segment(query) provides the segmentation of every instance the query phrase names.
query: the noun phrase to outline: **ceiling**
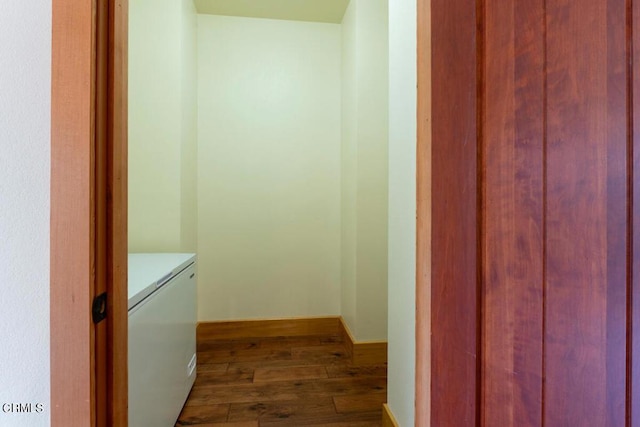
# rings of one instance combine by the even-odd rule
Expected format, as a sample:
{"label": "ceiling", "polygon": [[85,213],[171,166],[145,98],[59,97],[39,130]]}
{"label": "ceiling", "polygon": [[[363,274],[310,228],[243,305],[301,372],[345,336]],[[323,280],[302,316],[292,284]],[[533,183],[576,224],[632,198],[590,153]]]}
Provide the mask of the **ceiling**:
{"label": "ceiling", "polygon": [[345,11],[350,0],[194,0],[198,13],[231,16],[236,16],[275,19],[322,22],[331,23],[341,23]]}

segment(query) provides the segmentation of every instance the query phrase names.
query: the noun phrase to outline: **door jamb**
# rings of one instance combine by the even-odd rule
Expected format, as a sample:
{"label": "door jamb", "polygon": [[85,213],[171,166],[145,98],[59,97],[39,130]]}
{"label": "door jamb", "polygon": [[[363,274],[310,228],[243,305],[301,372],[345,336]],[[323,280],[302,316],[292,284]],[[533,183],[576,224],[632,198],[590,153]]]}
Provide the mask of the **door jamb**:
{"label": "door jamb", "polygon": [[415,426],[430,426],[430,421],[431,343],[431,20],[430,1],[417,0],[417,141],[416,164],[416,288],[416,333],[415,400]]}
{"label": "door jamb", "polygon": [[[95,3],[81,0],[52,0],[52,91],[51,156],[51,274],[50,282],[51,336],[51,426],[108,424],[127,427],[127,114],[128,0],[107,0],[109,13],[107,59],[108,63],[107,164],[106,184],[107,210],[107,291],[109,295],[106,355],[107,365],[107,414],[96,414],[94,331],[89,309],[94,295],[95,231],[92,227],[95,202],[95,92],[96,84]],[[429,290],[430,238],[430,102],[427,96],[430,92],[430,19],[428,2],[418,0],[418,139],[417,246],[416,403],[416,422],[429,420],[429,332],[430,294]]]}
{"label": "door jamb", "polygon": [[[127,0],[52,0],[51,156],[50,315],[51,422],[53,426],[85,425],[90,426],[114,425],[127,427],[127,255],[126,217],[127,213],[126,164],[127,142]],[[99,334],[91,318],[91,305],[102,273],[108,295],[107,324],[99,326],[107,332]],[[106,19],[106,49],[98,49],[100,28],[98,19]],[[104,164],[103,179],[99,179],[96,155]],[[106,221],[97,220],[96,210],[106,208]],[[99,142],[106,141],[105,160],[100,153]],[[98,73],[99,64],[106,65],[106,73]],[[99,10],[108,10],[108,17],[99,14]],[[103,273],[97,265],[106,265]],[[102,232],[106,238],[97,238]]]}

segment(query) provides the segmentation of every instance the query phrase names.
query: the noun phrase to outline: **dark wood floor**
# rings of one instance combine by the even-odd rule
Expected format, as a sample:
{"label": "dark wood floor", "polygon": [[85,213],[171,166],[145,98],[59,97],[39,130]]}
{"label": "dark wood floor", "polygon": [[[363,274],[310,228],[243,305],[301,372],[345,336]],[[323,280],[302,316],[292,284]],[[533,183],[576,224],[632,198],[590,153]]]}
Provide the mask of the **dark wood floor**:
{"label": "dark wood floor", "polygon": [[360,427],[381,426],[382,405],[386,400],[386,365],[352,366],[341,336],[326,335],[320,336],[265,338],[198,342],[198,372],[197,379],[176,426],[225,427],[266,427],[293,426]]}

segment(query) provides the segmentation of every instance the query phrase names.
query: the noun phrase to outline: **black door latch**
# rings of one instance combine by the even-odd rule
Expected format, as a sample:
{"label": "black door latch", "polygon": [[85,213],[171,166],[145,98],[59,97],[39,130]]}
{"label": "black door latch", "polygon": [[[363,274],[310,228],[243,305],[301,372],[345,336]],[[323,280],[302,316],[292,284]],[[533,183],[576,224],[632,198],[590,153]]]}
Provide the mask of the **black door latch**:
{"label": "black door latch", "polygon": [[107,293],[105,292],[94,298],[92,306],[92,316],[94,324],[97,324],[103,320],[107,317]]}

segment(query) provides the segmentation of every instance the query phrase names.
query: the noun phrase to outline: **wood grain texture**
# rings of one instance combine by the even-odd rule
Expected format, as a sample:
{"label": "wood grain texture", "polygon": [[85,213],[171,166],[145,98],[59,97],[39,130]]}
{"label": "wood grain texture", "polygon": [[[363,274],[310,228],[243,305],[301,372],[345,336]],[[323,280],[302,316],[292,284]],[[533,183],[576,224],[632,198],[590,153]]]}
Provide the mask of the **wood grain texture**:
{"label": "wood grain texture", "polygon": [[[217,423],[257,423],[254,425],[279,427],[292,426],[380,426],[382,417],[382,403],[386,401],[386,365],[356,366],[351,364],[341,334],[321,336],[272,337],[225,340],[203,339],[198,340],[198,373],[195,384],[176,425],[208,426]],[[237,356],[241,352],[242,362],[224,362],[225,357]]]}
{"label": "wood grain texture", "polygon": [[256,421],[245,421],[243,422],[236,422],[220,423],[206,424],[203,426],[208,427],[259,427],[259,423]]}
{"label": "wood grain texture", "polygon": [[340,317],[339,321],[339,325],[340,333],[343,339],[344,344],[349,355],[351,357],[353,356],[355,339],[353,335],[342,317]]}
{"label": "wood grain texture", "polygon": [[212,322],[199,322],[197,329],[198,342],[214,339],[218,340],[257,337],[276,337],[280,336],[284,337],[318,335],[330,335],[339,333],[339,317],[304,318],[265,320],[228,321]]}
{"label": "wood grain texture", "polygon": [[310,402],[302,400],[295,400],[278,402],[250,403],[241,403],[232,405],[228,417],[229,421],[242,420],[260,420],[260,422],[270,419],[273,420],[281,420],[285,419],[291,423],[291,418],[298,418],[303,414],[313,415],[317,417],[336,417],[336,410],[333,401],[330,397],[324,397]]}
{"label": "wood grain texture", "polygon": [[[203,370],[199,368],[197,374],[204,383],[212,385],[218,385],[239,384],[244,383],[246,384],[253,383],[255,370],[253,367],[245,366],[238,366],[227,363],[225,364],[220,364],[227,367],[223,370]],[[206,364],[205,367],[211,366],[210,364]]]}
{"label": "wood grain texture", "polygon": [[[127,425],[127,384],[126,333],[127,329],[126,240],[126,123],[127,109],[126,80],[127,0],[114,0],[109,2],[55,1],[53,5],[52,117],[52,227],[51,244],[52,264],[51,287],[51,391],[52,425]],[[104,291],[109,291],[108,321],[94,328],[90,315],[93,296]]]}
{"label": "wood grain texture", "polygon": [[483,284],[482,305],[482,426],[540,426],[542,414],[543,374],[542,369],[543,327],[543,262],[544,216],[543,212],[544,132],[544,2],[540,0],[506,0],[501,2],[489,1],[485,2],[484,88],[482,96],[483,136],[482,146],[484,163],[482,169],[483,202],[482,277]]}
{"label": "wood grain texture", "polygon": [[373,414],[368,417],[372,419],[369,421],[361,421],[339,422],[334,422],[317,424],[313,424],[314,427],[379,427],[380,423],[377,421],[375,421],[375,414]]}
{"label": "wood grain texture", "polygon": [[336,413],[345,414],[357,412],[372,412],[379,411],[387,400],[386,397],[386,393],[371,393],[363,395],[359,395],[337,396],[333,397]]}
{"label": "wood grain texture", "polygon": [[382,427],[399,427],[399,425],[394,416],[388,405],[386,404],[387,403],[383,404],[383,410]]}
{"label": "wood grain texture", "polygon": [[339,365],[335,364],[325,366],[328,374],[329,378],[338,378],[362,376],[373,377],[387,377],[387,368],[386,364],[378,365],[359,366],[347,365]]}
{"label": "wood grain texture", "polygon": [[632,30],[631,48],[632,61],[630,65],[635,72],[630,74],[631,94],[631,132],[629,144],[630,154],[630,192],[631,200],[629,212],[631,229],[630,234],[630,267],[628,314],[629,331],[627,344],[628,352],[628,391],[630,395],[627,404],[627,415],[629,419],[629,427],[640,427],[640,268],[640,77],[637,72],[640,68],[640,6],[639,2],[633,2],[631,20]]}
{"label": "wood grain texture", "polygon": [[324,345],[321,347],[316,346],[302,347],[295,347],[291,349],[292,359],[296,361],[307,361],[320,362],[326,365],[341,364],[346,362],[351,364],[351,355],[346,350],[344,344],[332,344],[328,345]]}
{"label": "wood grain texture", "polygon": [[92,156],[95,104],[93,81],[94,61],[93,41],[94,27],[92,2],[77,0],[53,0],[52,5],[52,78],[51,135],[51,258],[50,266],[51,394],[51,426],[95,425],[95,410],[93,344],[93,330],[90,315],[90,307],[93,288],[93,251],[92,198],[94,182]]}
{"label": "wood grain texture", "polygon": [[605,361],[607,400],[606,426],[626,426],[627,386],[627,356],[628,352],[627,343],[628,326],[627,321],[629,266],[630,229],[629,208],[629,166],[630,109],[630,73],[629,64],[631,60],[628,37],[631,31],[630,22],[630,1],[622,0],[608,0],[606,8],[606,31],[607,35],[606,55],[607,91],[606,116],[607,122],[606,141],[606,204],[607,208],[606,219],[606,270],[606,336]]}
{"label": "wood grain texture", "polygon": [[432,326],[431,349],[431,426],[473,426],[477,416],[476,394],[478,366],[478,306],[477,277],[478,273],[477,174],[477,139],[479,135],[477,120],[477,74],[476,2],[472,0],[431,0],[432,45],[432,187],[431,320]]}
{"label": "wood grain texture", "polygon": [[432,143],[431,112],[431,2],[418,0],[417,5],[417,135],[416,170],[417,175],[416,190],[416,326],[415,419],[416,425],[427,427],[430,425],[431,379],[431,232],[432,219],[431,204],[432,196],[431,181],[432,177],[431,156]]}
{"label": "wood grain texture", "polygon": [[[387,363],[387,342],[354,342],[352,335],[340,317],[327,317],[325,318],[310,318],[215,322],[205,322],[198,324],[199,349],[204,350],[211,340],[218,340],[241,339],[263,337],[281,337],[290,344],[296,344],[297,352],[288,356],[292,358],[300,358],[300,352],[304,352],[306,347],[311,352],[318,348],[315,344],[321,344],[318,334],[321,334],[324,344],[331,344],[331,334],[338,334],[343,337],[336,345],[336,353],[328,357],[335,358],[337,353],[341,358],[348,357],[353,365],[377,365]],[[280,352],[270,349],[263,343],[259,352],[251,350],[258,340],[246,340],[242,343],[248,348],[238,348],[236,343],[233,348],[223,349],[217,343],[215,351],[208,352],[206,357],[210,357],[221,362],[246,362],[248,358],[278,359],[286,356]],[[327,357],[323,352],[318,360],[327,361]],[[282,348],[280,342],[277,347]]]}
{"label": "wood grain texture", "polygon": [[574,425],[624,426],[626,352],[624,340],[617,335],[625,335],[626,249],[626,109],[625,2],[621,0],[587,0],[580,3],[552,0],[547,2],[547,173],[546,226],[545,365],[545,425],[561,425],[568,420]]}
{"label": "wood grain texture", "polygon": [[213,405],[188,406],[183,409],[180,415],[180,421],[177,425],[207,425],[213,423],[223,423],[227,421],[229,412],[230,404],[211,404]]}
{"label": "wood grain texture", "polygon": [[256,421],[246,421],[242,422],[236,422],[220,423],[216,423],[209,425],[204,425],[207,427],[259,427],[259,423]]}
{"label": "wood grain texture", "polygon": [[378,365],[387,363],[388,347],[387,342],[356,342],[353,347],[352,358],[352,364],[357,366],[366,365]]}
{"label": "wood grain texture", "polygon": [[[637,78],[639,12],[635,3],[623,0],[475,1],[464,10],[454,4],[433,4],[433,180],[433,274],[432,403],[431,422],[437,425],[529,426],[590,425],[615,426],[640,424],[634,416],[639,401],[633,392],[638,375],[637,336],[632,332],[640,322],[640,305],[633,296],[638,286],[638,219],[636,175],[640,165],[636,142],[638,89]],[[471,128],[478,140],[480,165],[477,182],[467,179],[470,167],[457,143],[455,125],[449,110],[454,109],[463,122],[457,129]],[[469,353],[480,359],[480,388],[459,360],[442,357],[449,350],[453,355],[472,344],[471,328],[459,328],[477,315],[481,348]],[[446,269],[470,267],[470,263],[456,264],[468,254],[481,262],[478,299],[465,301],[460,288],[473,279]],[[481,203],[460,215],[459,189],[481,195]],[[466,112],[474,106],[448,85],[455,81],[469,97],[478,94],[480,124]],[[464,223],[479,219],[479,252],[474,254],[472,234],[464,234]],[[478,59],[478,73],[461,72],[461,50]],[[474,396],[479,419],[472,419],[466,405],[455,398]],[[450,30],[462,21],[478,29],[476,40],[470,32]],[[458,230],[446,229],[445,212],[463,226]],[[458,337],[445,346],[440,334]],[[453,415],[455,406],[465,409],[465,414]],[[456,369],[459,374],[446,377],[446,369]],[[467,314],[454,313],[461,307],[472,310]],[[478,11],[475,21],[468,17],[472,10]],[[456,177],[436,182],[448,173]],[[460,247],[466,235],[468,248]]]}
{"label": "wood grain texture", "polygon": [[[94,120],[95,132],[92,153],[94,164],[94,182],[92,210],[94,233],[94,246],[92,264],[94,268],[95,282],[92,298],[108,291],[108,235],[109,231],[108,218],[108,204],[107,189],[109,161],[108,157],[109,135],[108,101],[109,83],[108,73],[109,63],[109,6],[107,2],[96,2],[95,55],[95,78],[94,82],[95,90],[95,115]],[[108,326],[108,320],[95,325],[95,397],[96,427],[107,427],[108,418],[107,413],[108,391],[108,355],[107,344],[109,331]]]}
{"label": "wood grain texture", "polygon": [[253,383],[289,380],[298,380],[321,379],[328,378],[327,372],[324,366],[295,366],[291,367],[276,367],[258,368],[254,370]]}
{"label": "wood grain texture", "polygon": [[386,341],[356,341],[353,336],[344,319],[340,318],[339,324],[344,343],[353,365],[379,365],[387,362],[387,356],[388,350]]}
{"label": "wood grain texture", "polygon": [[108,101],[107,190],[107,219],[108,223],[107,244],[107,289],[109,293],[108,310],[107,362],[108,376],[108,425],[126,427],[128,422],[128,300],[127,267],[128,242],[127,235],[127,210],[128,194],[127,190],[128,152],[128,0],[109,0]]}

